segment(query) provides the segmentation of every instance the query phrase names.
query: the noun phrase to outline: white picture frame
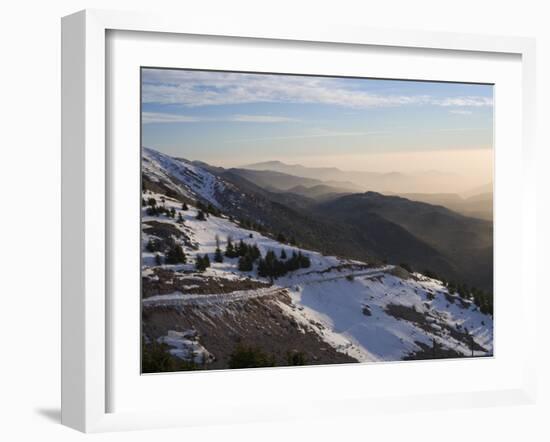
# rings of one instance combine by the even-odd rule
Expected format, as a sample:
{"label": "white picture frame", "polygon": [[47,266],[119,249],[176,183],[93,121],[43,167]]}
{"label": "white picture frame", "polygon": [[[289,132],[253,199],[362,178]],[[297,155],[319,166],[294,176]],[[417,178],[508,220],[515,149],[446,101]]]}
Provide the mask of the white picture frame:
{"label": "white picture frame", "polygon": [[[263,39],[287,42],[336,43],[342,45],[367,45],[381,48],[426,49],[473,52],[481,57],[488,53],[509,54],[521,57],[521,84],[522,119],[516,123],[521,126],[521,182],[521,246],[520,269],[517,283],[521,291],[517,307],[525,310],[536,303],[536,280],[524,277],[535,254],[535,217],[536,187],[532,169],[535,163],[534,133],[535,85],[535,40],[526,38],[348,28],[344,26],[325,26],[310,24],[299,29],[280,23],[268,27],[243,21],[239,23],[214,23],[194,17],[187,18],[93,10],[87,10],[62,18],[62,366],[62,424],[87,432],[209,424],[213,422],[245,422],[292,417],[316,417],[328,415],[362,415],[381,410],[393,412],[411,409],[434,409],[533,402],[535,394],[536,359],[533,336],[537,325],[523,317],[519,317],[521,332],[526,342],[518,375],[500,388],[468,390],[453,393],[376,396],[333,396],[324,401],[313,399],[309,406],[259,407],[244,395],[235,405],[235,409],[223,412],[221,405],[208,416],[198,406],[195,414],[178,408],[114,412],[109,410],[108,398],[110,389],[108,327],[110,319],[108,296],[108,247],[110,231],[107,227],[109,193],[106,121],[109,117],[106,71],[108,53],[106,41],[108,31],[154,32],[166,35],[193,35]],[[422,363],[423,370],[441,370],[441,362]],[[256,376],[262,382],[276,374],[273,370]],[[346,367],[330,367],[331,374]],[[284,377],[295,376],[286,369]],[[225,375],[244,377],[241,373]],[[209,404],[215,410],[216,402]]]}

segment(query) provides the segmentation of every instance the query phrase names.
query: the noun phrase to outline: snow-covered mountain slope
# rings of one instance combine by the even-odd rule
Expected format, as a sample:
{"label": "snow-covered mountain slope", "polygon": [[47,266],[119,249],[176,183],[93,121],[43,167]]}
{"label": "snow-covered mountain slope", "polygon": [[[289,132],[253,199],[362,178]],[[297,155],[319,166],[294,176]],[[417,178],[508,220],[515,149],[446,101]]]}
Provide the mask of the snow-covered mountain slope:
{"label": "snow-covered mountain slope", "polygon": [[143,148],[142,165],[142,171],[148,178],[154,182],[162,183],[169,188],[190,198],[199,198],[212,204],[216,207],[221,207],[217,199],[226,189],[226,184],[209,172],[203,168],[199,167],[188,161],[183,159],[176,159],[149,148]]}
{"label": "snow-covered mountain slope", "polygon": [[[199,210],[191,205],[184,211],[180,201],[163,194],[145,191],[143,197],[145,202],[153,199],[168,212],[173,209],[173,215],[147,213],[149,208],[143,206],[142,231],[142,285],[144,316],[144,334],[146,339],[169,344],[175,341],[165,336],[180,337],[189,330],[196,331],[192,345],[206,355],[205,368],[227,368],[229,355],[238,343],[244,342],[261,347],[274,356],[277,365],[285,365],[283,355],[295,351],[306,354],[306,363],[328,363],[362,361],[387,361],[439,357],[484,356],[492,354],[493,324],[491,316],[482,314],[472,302],[452,293],[439,281],[389,265],[373,266],[368,263],[331,256],[285,244],[240,226],[227,217],[210,215],[204,220],[198,219]],[[250,246],[256,245],[264,258],[270,250],[279,258],[283,252],[288,258],[295,252],[309,257],[310,266],[289,272],[275,279],[259,276],[257,261],[250,272],[238,270],[238,258],[223,257],[223,262],[214,261],[217,243],[224,252],[229,237],[234,245],[241,241]],[[177,191],[206,198],[214,204],[223,184],[197,166],[182,161],[168,164],[146,151],[148,174],[171,181],[165,171],[187,185]],[[166,247],[181,246],[187,258],[187,263],[165,264]],[[179,339],[170,351],[177,357],[195,360],[196,354],[185,349],[186,339]],[[203,271],[197,271],[194,264],[207,254],[212,264]],[[150,243],[163,245],[159,250],[151,251]]]}

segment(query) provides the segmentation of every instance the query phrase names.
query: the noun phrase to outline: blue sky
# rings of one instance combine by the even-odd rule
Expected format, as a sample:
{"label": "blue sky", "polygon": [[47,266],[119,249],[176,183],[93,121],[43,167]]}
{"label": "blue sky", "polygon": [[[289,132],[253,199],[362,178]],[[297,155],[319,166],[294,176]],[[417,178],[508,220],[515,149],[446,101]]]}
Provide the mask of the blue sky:
{"label": "blue sky", "polygon": [[[273,159],[294,163],[334,166],[350,170],[407,170],[429,168],[442,170],[456,168],[458,173],[473,161],[490,162],[493,139],[493,87],[489,85],[282,75],[253,74],[161,69],[142,69],[142,144],[176,156],[202,160],[216,165],[233,166]],[[476,164],[479,173],[488,173],[491,164]],[[410,158],[418,158],[411,162],[435,164],[410,164]]]}

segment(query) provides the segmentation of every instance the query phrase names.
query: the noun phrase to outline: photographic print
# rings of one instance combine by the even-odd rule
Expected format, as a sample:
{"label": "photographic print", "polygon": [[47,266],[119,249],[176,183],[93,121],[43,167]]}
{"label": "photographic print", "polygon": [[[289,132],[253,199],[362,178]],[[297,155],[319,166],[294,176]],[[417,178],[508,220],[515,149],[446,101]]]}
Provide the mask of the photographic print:
{"label": "photographic print", "polygon": [[493,85],[461,83],[281,74],[210,71],[145,67],[141,69],[141,215],[141,250],[141,373],[294,366],[481,357],[493,356]]}

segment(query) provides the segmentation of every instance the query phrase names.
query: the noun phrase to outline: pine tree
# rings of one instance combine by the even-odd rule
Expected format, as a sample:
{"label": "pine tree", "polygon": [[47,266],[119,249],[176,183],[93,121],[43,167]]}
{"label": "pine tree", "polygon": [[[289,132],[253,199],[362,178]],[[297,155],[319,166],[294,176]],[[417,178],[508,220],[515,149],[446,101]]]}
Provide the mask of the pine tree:
{"label": "pine tree", "polygon": [[258,275],[261,277],[267,277],[268,275],[267,269],[266,262],[263,258],[260,258],[258,264]]}
{"label": "pine tree", "polygon": [[178,223],[179,223],[183,224],[184,222],[184,220],[181,214],[181,212],[178,212],[178,217],[177,219]]}
{"label": "pine tree", "polygon": [[220,248],[218,246],[215,251],[214,261],[220,263],[224,262],[223,261],[223,256]]}
{"label": "pine tree", "polygon": [[206,221],[206,216],[204,211],[203,210],[199,210],[197,215],[196,218],[198,220],[202,221]]}
{"label": "pine tree", "polygon": [[243,240],[241,239],[237,247],[236,252],[237,256],[239,256],[241,257],[245,255],[247,251],[247,247]]}
{"label": "pine tree", "polygon": [[225,255],[230,258],[236,257],[236,253],[233,245],[231,237],[228,237],[227,239],[227,243]]}
{"label": "pine tree", "polygon": [[146,248],[147,251],[152,253],[158,250],[154,241],[150,238],[147,243]]}
{"label": "pine tree", "polygon": [[170,209],[170,213],[169,211],[170,215],[169,216],[173,218],[175,218],[176,212],[174,208],[173,207]]}
{"label": "pine tree", "polygon": [[252,271],[253,269],[253,264],[251,259],[249,255],[244,255],[239,258],[238,265],[238,269],[241,271]]}
{"label": "pine tree", "polygon": [[196,270],[203,272],[206,268],[204,264],[203,257],[202,257],[199,255],[197,255],[195,265]]}
{"label": "pine tree", "polygon": [[253,261],[257,260],[261,255],[260,251],[257,245],[255,244],[249,248],[249,252],[251,257]]}
{"label": "pine tree", "polygon": [[300,251],[298,255],[299,257],[300,267],[302,268],[306,268],[310,267],[311,263],[309,256],[305,255],[303,255]]}
{"label": "pine tree", "polygon": [[300,267],[300,258],[296,251],[292,251],[292,255],[285,263],[285,267],[287,271],[294,271],[299,269]]}
{"label": "pine tree", "polygon": [[270,277],[271,281],[272,279],[282,276],[287,272],[284,262],[278,260],[273,250],[269,250],[266,254],[265,258],[260,260],[258,270],[260,276],[265,276]]}
{"label": "pine tree", "polygon": [[186,203],[185,202],[183,203],[182,204],[181,210],[186,211],[188,210],[188,207]]}
{"label": "pine tree", "polygon": [[186,257],[184,252],[181,246],[177,244],[175,244],[168,252],[166,255],[165,262],[168,264],[175,264],[186,263]]}
{"label": "pine tree", "polygon": [[157,253],[155,256],[155,264],[158,266],[162,265],[162,261],[160,255]]}
{"label": "pine tree", "polygon": [[282,260],[286,260],[287,258],[287,256],[284,248],[283,250],[282,248],[281,252],[280,257]]}
{"label": "pine tree", "polygon": [[206,270],[206,268],[210,267],[210,260],[208,254],[206,254],[201,257],[200,255],[197,255],[196,260],[195,266],[197,270],[202,272],[202,271]]}

